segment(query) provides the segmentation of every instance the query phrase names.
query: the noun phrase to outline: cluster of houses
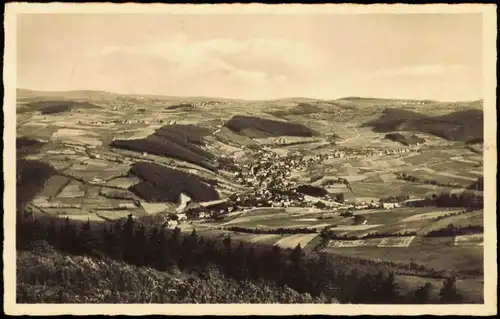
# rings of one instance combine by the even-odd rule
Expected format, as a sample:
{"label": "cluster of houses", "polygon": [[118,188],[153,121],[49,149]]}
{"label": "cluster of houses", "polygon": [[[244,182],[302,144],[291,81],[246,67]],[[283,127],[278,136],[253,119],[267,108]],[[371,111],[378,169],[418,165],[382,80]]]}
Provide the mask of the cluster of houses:
{"label": "cluster of houses", "polygon": [[[169,121],[161,119],[145,120],[137,119],[131,120],[133,119],[114,119],[110,120],[106,120],[94,121],[88,122],[88,124],[95,125],[106,125],[127,124],[147,124],[145,125],[154,124],[170,124],[168,125],[176,124],[176,121],[170,120]],[[82,124],[80,120],[77,124]]]}
{"label": "cluster of houses", "polygon": [[[303,185],[299,185],[291,179],[291,172],[295,170],[304,171],[310,165],[324,159],[326,155],[302,156],[297,153],[286,156],[282,156],[263,148],[255,151],[254,162],[241,164],[235,163],[226,167],[233,175],[239,184],[247,186],[250,190],[240,193],[236,193],[228,198],[202,203],[183,202],[182,208],[175,213],[188,219],[197,218],[220,218],[229,213],[259,207],[314,207],[336,211],[344,209],[356,210],[369,209],[391,209],[399,207],[400,203],[396,201],[373,201],[369,203],[346,200],[343,193],[332,194],[317,186],[307,186],[311,188],[320,188],[326,193],[318,194],[309,194],[300,190],[308,188]],[[334,182],[347,182],[340,179]],[[185,218],[178,217],[177,222]],[[230,156],[226,159],[235,159]]]}
{"label": "cluster of houses", "polygon": [[230,103],[228,101],[216,100],[209,100],[205,101],[190,101],[189,103],[194,106],[199,106],[197,107],[203,106],[220,105],[226,104]]}
{"label": "cluster of houses", "polygon": [[385,154],[388,155],[395,154],[399,154],[406,153],[412,151],[408,148],[405,148],[401,149],[395,149],[385,150]]}

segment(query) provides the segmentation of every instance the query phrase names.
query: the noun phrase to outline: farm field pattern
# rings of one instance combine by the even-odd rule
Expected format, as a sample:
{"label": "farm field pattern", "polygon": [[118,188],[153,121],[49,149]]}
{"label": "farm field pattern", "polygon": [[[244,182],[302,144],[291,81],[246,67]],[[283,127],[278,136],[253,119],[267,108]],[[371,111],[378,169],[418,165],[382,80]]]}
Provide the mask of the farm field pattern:
{"label": "farm field pattern", "polygon": [[[81,221],[114,222],[131,214],[138,219],[148,218],[160,226],[171,213],[183,214],[192,205],[177,201],[177,194],[195,193],[204,187],[214,187],[213,198],[190,199],[200,204],[262,189],[223,166],[213,170],[214,158],[232,158],[239,168],[251,167],[255,163],[279,162],[292,155],[297,156],[303,164],[279,168],[291,185],[314,185],[324,188],[332,197],[316,196],[305,197],[302,203],[282,204],[275,200],[248,207],[237,207],[220,215],[218,219],[203,217],[167,224],[170,228],[179,227],[184,234],[194,229],[202,236],[221,238],[230,234],[235,240],[254,245],[279,246],[285,249],[292,249],[299,244],[308,254],[318,250],[329,254],[405,264],[414,263],[437,269],[452,270],[458,277],[460,286],[470,285],[471,300],[477,301],[482,279],[483,233],[434,237],[427,234],[452,224],[456,227],[483,226],[483,210],[466,211],[460,207],[408,207],[403,203],[395,208],[365,207],[381,198],[407,196],[409,200],[417,200],[442,192],[482,191],[470,187],[483,173],[482,158],[465,146],[463,142],[446,140],[424,132],[407,132],[426,139],[426,143],[416,146],[406,146],[384,138],[385,134],[376,132],[364,124],[383,115],[385,108],[411,108],[412,104],[400,101],[382,100],[367,105],[363,100],[341,100],[336,104],[313,99],[307,105],[316,106],[315,112],[301,114],[294,109],[300,102],[291,99],[286,101],[255,101],[187,99],[160,97],[138,97],[107,94],[90,94],[79,98],[97,107],[72,109],[61,112],[45,114],[29,106],[32,101],[47,99],[43,92],[31,92],[29,100],[19,91],[17,138],[36,140],[41,144],[18,147],[18,159],[38,161],[51,165],[56,171],[26,205],[33,213]],[[226,124],[235,116],[249,116],[297,123],[314,131],[314,136],[288,136],[252,127],[236,131]],[[137,139],[151,143],[158,140],[158,131],[170,127],[191,132],[179,142],[186,147],[173,156],[153,148],[149,151],[137,151],[132,147],[116,147],[115,140],[121,140],[123,145]],[[172,179],[160,182],[145,180],[147,174],[141,174],[138,162],[153,164],[183,172],[189,187]],[[319,246],[323,228],[350,239],[329,239],[323,247]],[[344,217],[340,213],[347,210],[365,219],[358,225],[352,216]],[[404,285],[422,279],[401,275],[397,278]],[[458,104],[450,112],[478,108],[474,105]],[[194,106],[186,110],[167,107],[187,102]],[[419,177],[419,181],[408,181],[397,177],[403,174]],[[163,198],[153,196],[159,191],[174,192]],[[342,192],[346,201],[336,201],[333,194]],[[323,183],[329,179],[343,179],[346,183],[341,182]],[[320,201],[327,203],[327,208],[315,205]],[[287,230],[301,229],[296,233],[282,233]],[[174,141],[169,132],[163,134]],[[424,181],[433,180],[438,183],[431,184]],[[162,176],[160,169],[153,174]]]}

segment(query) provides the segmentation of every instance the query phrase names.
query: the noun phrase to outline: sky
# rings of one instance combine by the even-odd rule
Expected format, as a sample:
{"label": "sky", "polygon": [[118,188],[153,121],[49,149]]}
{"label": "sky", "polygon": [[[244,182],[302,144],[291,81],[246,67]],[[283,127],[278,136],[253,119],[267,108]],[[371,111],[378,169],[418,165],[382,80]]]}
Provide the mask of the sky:
{"label": "sky", "polygon": [[331,99],[349,96],[440,100],[447,101],[482,99],[483,58],[482,47],[482,14],[387,14],[261,15],[167,14],[23,14],[17,16],[17,88],[50,91],[79,90],[100,90],[128,94],[157,94],[175,96],[197,96],[254,99],[270,99],[290,97],[303,97]]}

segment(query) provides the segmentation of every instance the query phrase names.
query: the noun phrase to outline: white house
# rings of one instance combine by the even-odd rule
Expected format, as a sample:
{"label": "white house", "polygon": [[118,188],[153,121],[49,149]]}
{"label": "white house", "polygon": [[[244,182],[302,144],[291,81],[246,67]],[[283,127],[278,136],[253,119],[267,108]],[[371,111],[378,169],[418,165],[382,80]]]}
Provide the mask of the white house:
{"label": "white house", "polygon": [[392,209],[399,206],[400,205],[396,206],[397,203],[383,203],[383,208],[386,209]]}

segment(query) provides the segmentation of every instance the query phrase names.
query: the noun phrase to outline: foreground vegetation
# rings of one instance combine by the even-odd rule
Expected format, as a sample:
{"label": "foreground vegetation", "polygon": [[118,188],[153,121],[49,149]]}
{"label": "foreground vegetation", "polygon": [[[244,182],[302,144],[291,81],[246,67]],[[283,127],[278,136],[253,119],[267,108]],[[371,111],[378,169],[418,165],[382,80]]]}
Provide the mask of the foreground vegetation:
{"label": "foreground vegetation", "polygon": [[[54,219],[43,220],[18,217],[17,227],[18,263],[18,284],[17,297],[19,302],[196,302],[264,302],[377,303],[395,303],[434,302],[456,303],[462,300],[454,285],[454,278],[450,277],[446,282],[439,300],[430,300],[429,296],[422,298],[422,286],[411,293],[403,293],[395,282],[395,275],[368,265],[353,268],[342,267],[330,262],[323,253],[307,259],[299,244],[294,250],[283,250],[276,246],[266,249],[255,246],[246,247],[241,243],[236,246],[228,235],[222,242],[199,237],[194,229],[190,236],[181,236],[179,229],[149,228],[138,223],[131,216],[123,223],[119,222],[110,227],[105,225],[100,230],[87,221],[78,227],[67,219],[59,226]],[[46,244],[38,245],[38,241],[46,241],[62,252],[47,248]],[[172,284],[179,279],[180,283]]]}
{"label": "foreground vegetation", "polygon": [[32,244],[30,249],[19,251],[17,259],[17,302],[22,303],[322,303],[327,302],[326,298],[312,297],[307,293],[301,294],[287,287],[281,287],[269,282],[254,280],[239,281],[225,277],[217,268],[210,267],[201,272],[182,272],[174,268],[163,272],[147,267],[140,267],[106,258],[101,258],[73,255],[58,251],[44,241],[39,241]]}

